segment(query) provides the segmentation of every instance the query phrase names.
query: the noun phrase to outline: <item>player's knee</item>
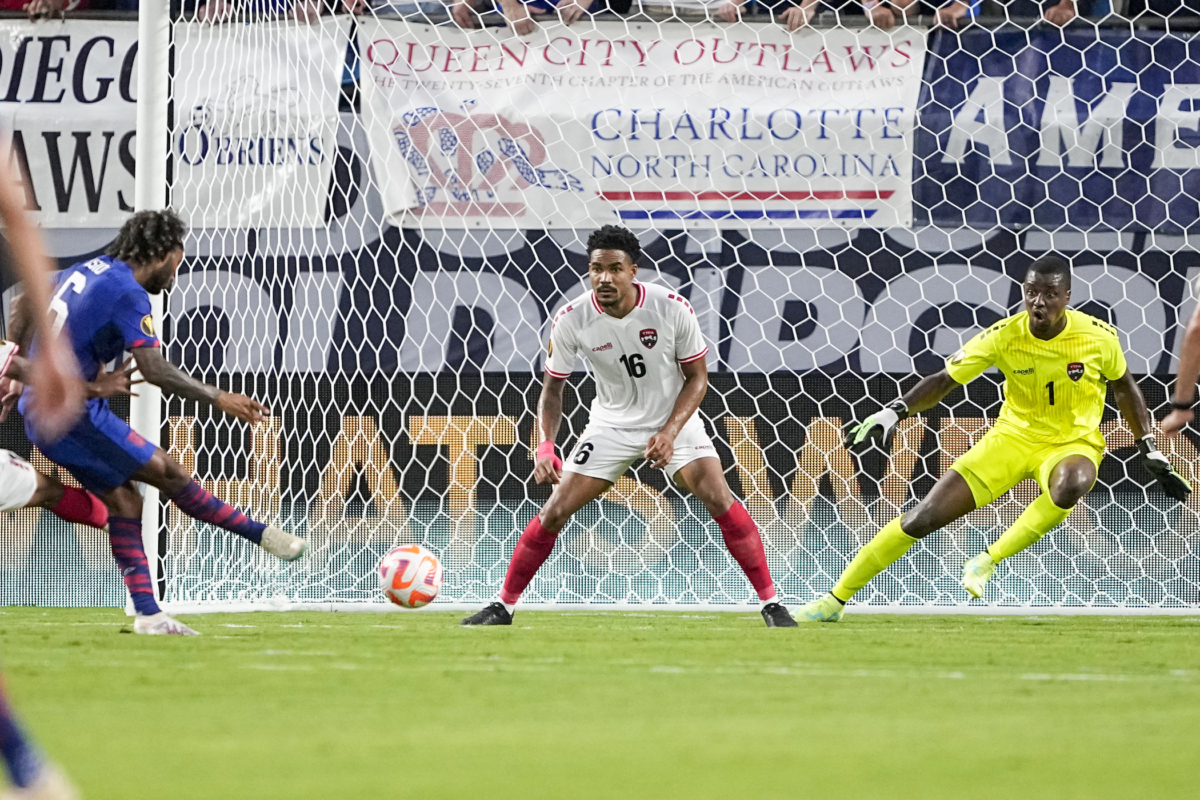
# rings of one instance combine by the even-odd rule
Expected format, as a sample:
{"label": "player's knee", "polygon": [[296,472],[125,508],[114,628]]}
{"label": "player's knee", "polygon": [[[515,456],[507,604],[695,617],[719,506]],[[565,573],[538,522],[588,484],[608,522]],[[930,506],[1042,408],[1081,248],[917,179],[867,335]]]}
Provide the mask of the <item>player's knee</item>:
{"label": "player's knee", "polygon": [[945,523],[940,520],[938,512],[928,503],[922,502],[904,515],[901,521],[901,530],[907,535],[918,539],[923,538],[942,527]]}
{"label": "player's knee", "polygon": [[1060,464],[1055,470],[1050,488],[1050,498],[1060,508],[1070,508],[1077,504],[1090,490],[1095,480],[1095,469],[1089,462],[1078,461],[1074,463],[1068,463]]}
{"label": "player's knee", "polygon": [[126,518],[140,518],[142,511],[142,498],[139,492],[131,486],[126,485],[113,490],[104,496],[103,501],[108,509],[110,516]]}
{"label": "player's knee", "polygon": [[565,526],[571,515],[557,504],[553,503],[553,497],[551,501],[539,513],[539,518],[544,529],[557,533]]}

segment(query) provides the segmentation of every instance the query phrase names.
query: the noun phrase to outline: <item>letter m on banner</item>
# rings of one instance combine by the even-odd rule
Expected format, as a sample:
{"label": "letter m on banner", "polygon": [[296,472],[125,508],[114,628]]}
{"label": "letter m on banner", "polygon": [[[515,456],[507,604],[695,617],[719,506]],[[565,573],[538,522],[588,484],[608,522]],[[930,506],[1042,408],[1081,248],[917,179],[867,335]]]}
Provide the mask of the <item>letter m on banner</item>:
{"label": "letter m on banner", "polygon": [[[1062,167],[1062,150],[1066,151],[1067,167],[1106,168],[1121,168],[1125,166],[1123,128],[1128,106],[1136,87],[1135,83],[1114,83],[1106,94],[1102,95],[1081,122],[1077,109],[1077,85],[1062,76],[1050,76],[1049,88],[1041,119],[1040,132],[1040,149],[1036,164],[1040,167]],[[1100,150],[1100,160],[1097,166],[1097,150]]]}

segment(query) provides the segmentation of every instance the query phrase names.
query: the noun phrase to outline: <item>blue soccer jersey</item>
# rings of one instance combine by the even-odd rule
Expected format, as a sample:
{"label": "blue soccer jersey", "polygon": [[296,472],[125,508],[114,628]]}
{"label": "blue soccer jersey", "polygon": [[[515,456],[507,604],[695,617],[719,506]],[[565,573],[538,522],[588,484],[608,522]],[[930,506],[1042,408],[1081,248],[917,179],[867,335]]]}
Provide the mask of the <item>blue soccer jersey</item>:
{"label": "blue soccer jersey", "polygon": [[[161,345],[154,329],[148,293],[134,278],[131,267],[119,259],[103,256],[75,265],[56,274],[50,309],[53,328],[68,337],[85,380],[93,380],[105,364],[118,358],[127,350]],[[105,400],[94,398],[88,401],[86,414],[64,438],[56,442],[42,441],[33,427],[26,424],[27,435],[49,459],[70,470],[86,489],[100,493],[124,484],[155,453],[155,445],[146,441],[110,410]],[[23,414],[29,394],[28,389],[18,405]],[[37,353],[37,343],[35,339],[30,353]]]}

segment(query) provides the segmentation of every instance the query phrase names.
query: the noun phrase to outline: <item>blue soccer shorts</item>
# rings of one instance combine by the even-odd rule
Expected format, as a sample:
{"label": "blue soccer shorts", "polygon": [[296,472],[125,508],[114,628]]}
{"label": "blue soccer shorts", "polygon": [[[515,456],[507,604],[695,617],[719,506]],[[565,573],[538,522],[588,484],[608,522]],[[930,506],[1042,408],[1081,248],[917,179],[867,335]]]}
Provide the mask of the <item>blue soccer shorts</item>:
{"label": "blue soccer shorts", "polygon": [[157,448],[134,431],[103,402],[89,402],[86,415],[60,440],[52,444],[45,444],[34,440],[47,458],[70,471],[84,488],[96,494],[101,494],[127,483],[132,475],[150,460]]}

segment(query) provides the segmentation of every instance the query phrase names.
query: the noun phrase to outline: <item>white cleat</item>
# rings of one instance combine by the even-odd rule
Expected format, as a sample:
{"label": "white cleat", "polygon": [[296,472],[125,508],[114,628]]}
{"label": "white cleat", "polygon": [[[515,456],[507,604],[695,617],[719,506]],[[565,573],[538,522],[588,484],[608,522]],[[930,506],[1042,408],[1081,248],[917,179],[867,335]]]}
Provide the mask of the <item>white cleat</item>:
{"label": "white cleat", "polygon": [[136,616],[134,624],[134,633],[145,635],[172,635],[195,636],[200,634],[186,625],[172,618],[162,611],[157,614],[145,616]]}
{"label": "white cleat", "polygon": [[269,525],[264,530],[261,541],[260,547],[269,553],[278,557],[286,562],[295,561],[303,555],[307,548],[307,542],[303,539],[293,535],[278,527]]}
{"label": "white cleat", "polygon": [[10,787],[0,796],[0,800],[79,800],[80,796],[77,790],[63,772],[55,764],[45,763],[38,777],[30,786],[22,788]]}

